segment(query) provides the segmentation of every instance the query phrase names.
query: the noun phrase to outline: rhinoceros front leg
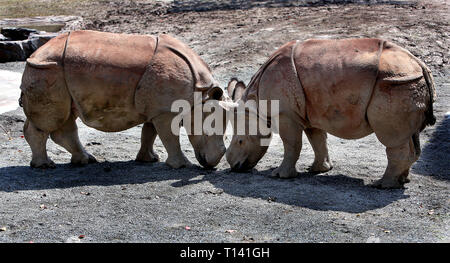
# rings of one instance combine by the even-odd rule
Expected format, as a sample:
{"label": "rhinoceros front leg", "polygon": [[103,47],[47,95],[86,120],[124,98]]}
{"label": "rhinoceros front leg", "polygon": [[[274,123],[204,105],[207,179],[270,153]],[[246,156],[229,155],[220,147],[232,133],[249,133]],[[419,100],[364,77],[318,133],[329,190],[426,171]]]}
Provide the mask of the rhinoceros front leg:
{"label": "rhinoceros front leg", "polygon": [[38,129],[27,119],[24,125],[24,136],[26,140],[30,146],[32,153],[32,160],[29,165],[34,168],[54,168],[55,166],[54,162],[48,157],[46,148],[46,144],[49,134],[49,133],[43,131]]}
{"label": "rhinoceros front leg", "polygon": [[93,156],[86,152],[81,143],[79,139],[78,133],[78,129],[76,123],[76,118],[72,113],[69,118],[63,125],[60,129],[50,133],[50,136],[53,141],[64,148],[72,154],[71,161],[72,164],[81,165],[98,162]]}
{"label": "rhinoceros front leg", "polygon": [[284,115],[280,115],[279,124],[279,133],[284,145],[284,157],[281,165],[272,172],[271,177],[290,178],[297,177],[297,172],[295,166],[297,161],[299,157],[302,146],[302,134],[303,128],[299,124],[299,123],[294,121],[289,117]]}
{"label": "rhinoceros front leg", "polygon": [[168,154],[168,157],[166,161],[166,164],[175,169],[192,165],[188,159],[184,155],[181,149],[178,135],[173,133],[171,126],[172,119],[176,116],[172,113],[166,113],[152,119],[152,123],[153,123],[157,133],[159,136]]}
{"label": "rhinoceros front leg", "polygon": [[332,164],[329,157],[328,153],[327,142],[327,135],[325,131],[315,128],[309,128],[304,130],[312,147],[315,155],[314,161],[309,171],[319,173],[326,172],[332,169]]}
{"label": "rhinoceros front leg", "polygon": [[144,125],[142,129],[141,138],[141,147],[137,155],[136,160],[136,161],[141,162],[156,162],[159,160],[159,156],[154,152],[153,145],[157,135],[157,132],[154,126],[151,122],[146,122],[148,123],[144,123]]}

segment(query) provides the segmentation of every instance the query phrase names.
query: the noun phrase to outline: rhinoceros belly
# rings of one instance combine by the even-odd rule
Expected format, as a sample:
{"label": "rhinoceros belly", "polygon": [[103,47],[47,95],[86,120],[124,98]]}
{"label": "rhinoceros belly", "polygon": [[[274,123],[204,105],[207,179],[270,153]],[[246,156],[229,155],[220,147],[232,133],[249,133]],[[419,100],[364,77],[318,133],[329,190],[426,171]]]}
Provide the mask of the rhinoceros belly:
{"label": "rhinoceros belly", "polygon": [[306,103],[306,113],[311,126],[322,129],[338,137],[352,139],[364,137],[372,132],[366,118],[366,111],[375,83],[378,70],[378,64],[382,41],[377,39],[348,39],[344,40],[309,40],[298,46],[295,52],[294,57],[299,77],[305,93]]}
{"label": "rhinoceros belly", "polygon": [[64,60],[64,68],[67,85],[73,100],[73,107],[83,121],[87,125],[103,131],[118,131],[127,129],[145,121],[144,117],[136,109],[134,103],[135,90],[138,83],[153,55],[157,39],[151,36],[117,34],[89,31],[77,31],[70,34],[67,44]]}

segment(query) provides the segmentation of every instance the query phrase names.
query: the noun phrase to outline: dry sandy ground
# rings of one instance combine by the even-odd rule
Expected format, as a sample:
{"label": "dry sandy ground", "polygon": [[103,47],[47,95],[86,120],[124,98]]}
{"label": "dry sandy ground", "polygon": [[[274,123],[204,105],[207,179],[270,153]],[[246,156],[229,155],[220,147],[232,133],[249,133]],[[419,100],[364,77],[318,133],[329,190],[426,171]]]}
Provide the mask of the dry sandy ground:
{"label": "dry sandy ground", "polygon": [[[137,2],[97,6],[95,12],[85,13],[85,28],[117,32],[152,33],[169,33],[183,40],[196,50],[211,66],[217,79],[224,85],[230,77],[236,76],[247,81],[273,50],[288,40],[316,37],[383,37],[404,46],[426,62],[434,72],[438,97],[435,105],[436,125],[425,130],[421,137],[423,153],[420,159],[412,168],[412,180],[405,189],[391,190],[374,189],[368,185],[381,176],[387,163],[384,148],[373,135],[357,140],[344,140],[329,135],[330,154],[335,166],[330,172],[318,175],[308,174],[307,169],[313,160],[313,152],[306,138],[297,166],[299,178],[286,180],[269,178],[270,172],[282,162],[283,150],[279,137],[275,137],[268,152],[252,172],[243,174],[231,173],[224,158],[215,171],[208,171],[199,167],[177,170],[171,169],[161,162],[153,164],[138,164],[132,161],[139,148],[140,127],[117,133],[103,133],[80,124],[80,137],[87,150],[98,158],[101,163],[74,168],[69,163],[70,155],[52,142],[48,143],[49,156],[58,164],[55,170],[38,170],[27,167],[31,157],[30,148],[21,136],[24,117],[20,109],[0,116],[0,123],[8,133],[0,135],[0,227],[6,227],[0,234],[0,242],[292,242],[450,242],[449,195],[450,166],[449,161],[450,148],[449,51],[450,41],[449,34],[448,5],[438,3],[407,5],[323,5],[312,7],[258,7],[232,10],[228,7],[206,12],[174,12],[165,5]],[[193,163],[197,163],[186,136],[182,136],[182,148]],[[1,69],[23,70],[23,62],[0,65]],[[158,138],[155,148],[163,161],[167,155]]]}

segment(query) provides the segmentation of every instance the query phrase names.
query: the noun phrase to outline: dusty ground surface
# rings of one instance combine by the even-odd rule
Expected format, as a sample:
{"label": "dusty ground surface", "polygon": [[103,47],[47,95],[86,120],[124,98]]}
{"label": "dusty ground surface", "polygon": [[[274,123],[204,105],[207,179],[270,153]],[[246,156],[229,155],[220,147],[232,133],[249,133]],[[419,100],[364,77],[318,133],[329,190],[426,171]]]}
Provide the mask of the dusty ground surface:
{"label": "dusty ground surface", "polygon": [[[214,172],[197,167],[179,170],[170,169],[162,162],[151,164],[136,164],[133,160],[139,148],[140,126],[118,133],[102,133],[79,123],[80,137],[86,148],[101,162],[83,167],[71,167],[70,154],[49,140],[48,147],[49,156],[58,164],[55,170],[36,170],[28,167],[32,152],[21,136],[24,116],[20,109],[0,116],[0,123],[4,128],[0,137],[0,228],[0,242],[300,242],[450,242],[449,194],[450,166],[450,143],[449,36],[448,4],[435,1],[427,4],[399,5],[320,5],[312,7],[260,7],[244,8],[213,6],[209,12],[179,12],[166,3],[125,2],[97,3],[89,11],[83,10],[84,28],[116,32],[149,33],[170,33],[185,41],[209,63],[216,77],[224,85],[230,77],[235,76],[248,81],[271,52],[288,40],[313,38],[382,37],[400,44],[426,62],[432,70],[436,81],[438,98],[435,104],[436,125],[425,130],[421,137],[423,154],[412,170],[412,180],[405,189],[391,190],[374,189],[368,185],[381,176],[387,163],[384,148],[373,135],[357,140],[344,140],[329,135],[330,154],[335,167],[325,174],[313,175],[306,172],[313,159],[313,152],[306,138],[297,166],[299,178],[286,180],[269,178],[270,172],[282,162],[283,150],[279,137],[275,136],[269,151],[252,172],[244,174],[231,173],[224,157]],[[193,163],[197,163],[186,136],[182,136],[182,148]],[[0,68],[22,72],[24,63],[7,63]],[[163,161],[168,156],[158,138],[155,148]]]}

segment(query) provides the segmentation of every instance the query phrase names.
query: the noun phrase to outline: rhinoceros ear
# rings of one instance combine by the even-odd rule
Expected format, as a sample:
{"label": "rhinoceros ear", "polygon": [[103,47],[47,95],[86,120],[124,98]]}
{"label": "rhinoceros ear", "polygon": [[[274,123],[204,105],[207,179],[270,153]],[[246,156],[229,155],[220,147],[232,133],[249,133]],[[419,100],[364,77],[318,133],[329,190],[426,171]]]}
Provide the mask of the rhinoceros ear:
{"label": "rhinoceros ear", "polygon": [[228,94],[231,98],[235,102],[239,100],[242,96],[246,87],[244,82],[237,79],[237,78],[233,78],[229,81],[227,89]]}
{"label": "rhinoceros ear", "polygon": [[233,102],[234,101],[238,101],[242,96],[246,88],[245,83],[241,81],[238,81],[236,84],[232,97]]}
{"label": "rhinoceros ear", "polygon": [[207,91],[208,98],[210,99],[219,100],[221,99],[223,94],[223,90],[219,87],[213,87]]}
{"label": "rhinoceros ear", "polygon": [[31,57],[26,60],[27,64],[28,65],[34,68],[42,69],[46,69],[53,68],[58,66],[58,63],[53,61],[40,61],[35,58]]}
{"label": "rhinoceros ear", "polygon": [[234,96],[233,95],[233,93],[237,83],[238,83],[238,79],[233,77],[234,78],[231,78],[228,84],[227,88],[227,92],[230,97]]}

